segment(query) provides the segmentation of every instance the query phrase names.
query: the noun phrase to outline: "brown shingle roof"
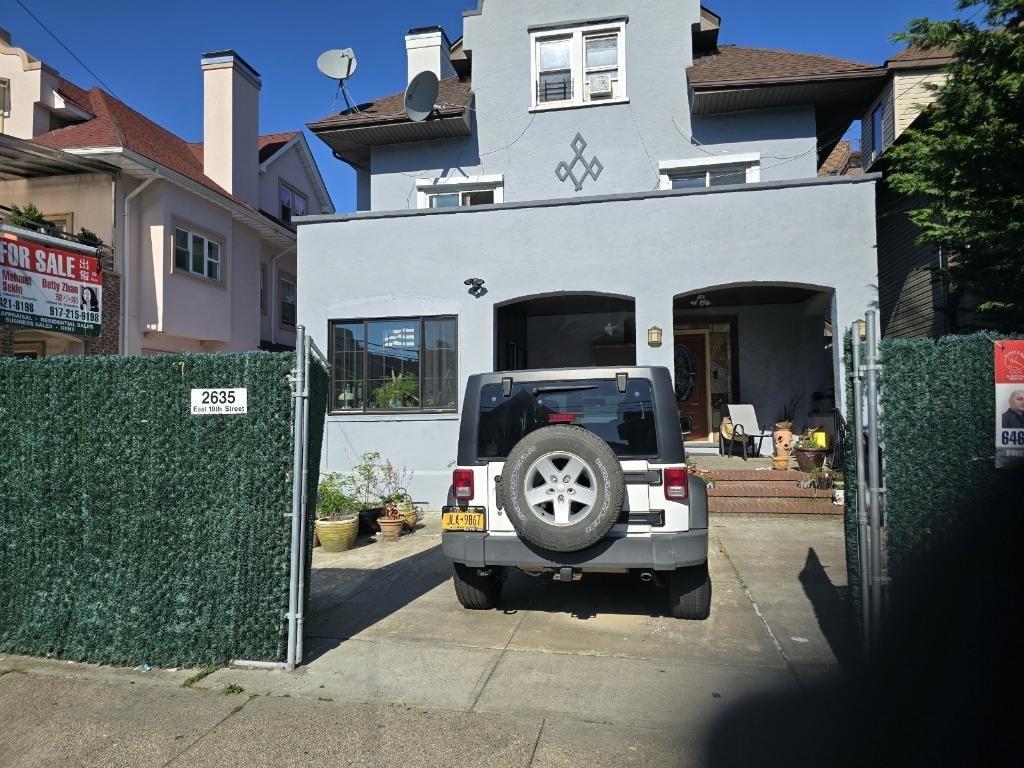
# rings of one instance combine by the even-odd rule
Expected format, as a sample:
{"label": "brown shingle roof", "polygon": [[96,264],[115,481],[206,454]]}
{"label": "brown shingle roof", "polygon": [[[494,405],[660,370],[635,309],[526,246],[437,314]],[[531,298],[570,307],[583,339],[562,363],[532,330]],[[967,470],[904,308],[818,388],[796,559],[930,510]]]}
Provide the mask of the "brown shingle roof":
{"label": "brown shingle roof", "polygon": [[[354,128],[366,126],[410,121],[404,107],[405,90],[359,105],[358,112],[352,110],[326,117],[309,125],[311,130]],[[440,80],[437,103],[440,108],[436,114],[440,117],[450,117],[463,114],[472,99],[472,85],[470,80],[463,80],[458,77],[451,77]]]}
{"label": "brown shingle roof", "polygon": [[[279,150],[299,133],[298,131],[263,135],[258,137],[258,162],[262,164]],[[192,142],[187,145],[201,165],[204,160],[204,142]]]}
{"label": "brown shingle roof", "polygon": [[[127,149],[164,166],[254,212],[255,208],[227,191],[207,176],[203,170],[203,143],[188,143],[96,86],[86,91],[63,79],[59,88],[61,95],[96,117],[84,122],[48,132],[35,137],[34,141],[42,145],[61,150],[91,148]],[[288,134],[274,134],[261,138],[261,153],[264,146],[270,146]]]}
{"label": "brown shingle roof", "polygon": [[888,68],[894,69],[932,68],[941,66],[952,61],[954,57],[950,50],[941,48],[934,48],[925,50],[912,45],[890,58],[886,63]]}
{"label": "brown shingle roof", "polygon": [[829,56],[729,45],[720,47],[717,53],[705,55],[696,59],[688,71],[689,83],[695,89],[747,85],[766,84],[791,81],[822,80],[861,76],[878,71],[879,67]]}

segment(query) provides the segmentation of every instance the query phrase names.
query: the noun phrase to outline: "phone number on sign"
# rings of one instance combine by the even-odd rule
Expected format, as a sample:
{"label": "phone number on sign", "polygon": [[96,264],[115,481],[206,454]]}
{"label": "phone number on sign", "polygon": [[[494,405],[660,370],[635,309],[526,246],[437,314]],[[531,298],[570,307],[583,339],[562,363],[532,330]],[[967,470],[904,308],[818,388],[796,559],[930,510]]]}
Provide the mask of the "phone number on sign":
{"label": "phone number on sign", "polygon": [[5,297],[0,297],[0,308],[30,313],[34,313],[34,302],[22,300],[12,299]]}
{"label": "phone number on sign", "polygon": [[1001,432],[1001,445],[1012,445],[1024,447],[1024,430],[1019,430],[1007,431],[1005,430]]}
{"label": "phone number on sign", "polygon": [[95,323],[100,323],[100,314],[96,312],[87,311],[66,307],[57,307],[51,306],[49,310],[50,317]]}

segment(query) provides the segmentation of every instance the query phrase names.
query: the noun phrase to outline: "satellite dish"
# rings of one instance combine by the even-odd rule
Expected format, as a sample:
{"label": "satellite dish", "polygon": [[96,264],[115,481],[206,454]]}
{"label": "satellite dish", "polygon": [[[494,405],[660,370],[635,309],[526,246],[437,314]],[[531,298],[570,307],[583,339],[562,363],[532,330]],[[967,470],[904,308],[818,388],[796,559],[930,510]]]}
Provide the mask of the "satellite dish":
{"label": "satellite dish", "polygon": [[357,61],[352,48],[346,49],[334,49],[323,52],[317,59],[317,67],[322,74],[334,80],[345,80],[354,75],[357,67]]}
{"label": "satellite dish", "polygon": [[405,96],[405,109],[410,119],[415,122],[421,122],[427,119],[434,111],[439,90],[439,81],[437,75],[430,71],[424,71],[417,75],[408,86]]}

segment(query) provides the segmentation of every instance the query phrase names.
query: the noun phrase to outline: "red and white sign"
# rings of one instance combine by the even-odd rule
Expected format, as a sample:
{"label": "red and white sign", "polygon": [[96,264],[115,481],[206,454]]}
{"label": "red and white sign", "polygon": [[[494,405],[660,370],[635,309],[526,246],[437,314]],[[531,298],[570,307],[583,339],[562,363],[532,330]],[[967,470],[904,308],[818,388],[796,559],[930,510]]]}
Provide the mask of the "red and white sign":
{"label": "red and white sign", "polygon": [[1024,459],[1024,340],[1001,340],[994,343],[995,394],[996,430],[996,466],[1006,465],[1015,460]]}
{"label": "red and white sign", "polygon": [[99,258],[63,249],[10,232],[4,232],[0,238],[0,323],[88,336],[98,336],[101,330],[102,296],[102,281]]}

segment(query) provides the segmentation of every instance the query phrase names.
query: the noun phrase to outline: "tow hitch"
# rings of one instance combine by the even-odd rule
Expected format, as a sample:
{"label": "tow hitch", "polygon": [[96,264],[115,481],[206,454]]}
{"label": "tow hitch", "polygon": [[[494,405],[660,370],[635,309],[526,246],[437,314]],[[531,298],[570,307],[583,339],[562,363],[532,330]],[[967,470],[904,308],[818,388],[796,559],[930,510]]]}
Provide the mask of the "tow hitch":
{"label": "tow hitch", "polygon": [[553,573],[553,578],[555,581],[568,582],[576,582],[582,579],[583,574],[581,569],[574,569],[570,567],[562,567]]}

